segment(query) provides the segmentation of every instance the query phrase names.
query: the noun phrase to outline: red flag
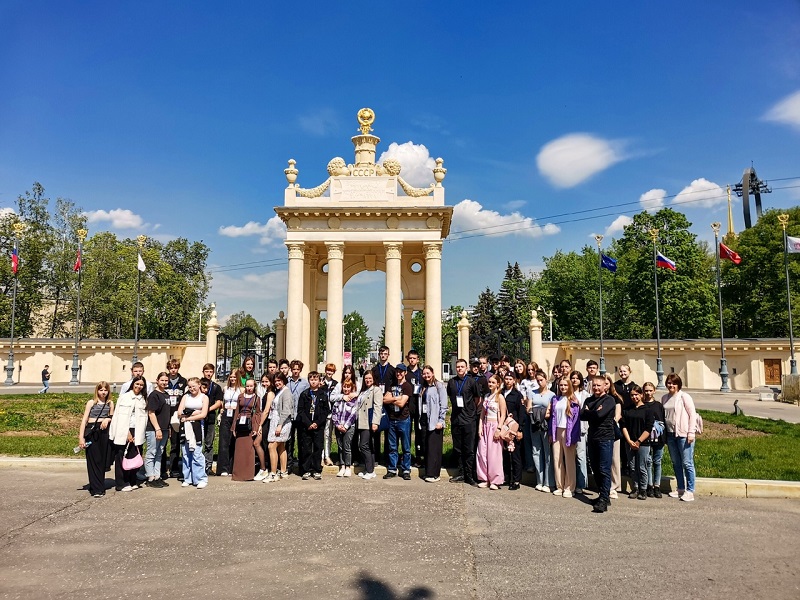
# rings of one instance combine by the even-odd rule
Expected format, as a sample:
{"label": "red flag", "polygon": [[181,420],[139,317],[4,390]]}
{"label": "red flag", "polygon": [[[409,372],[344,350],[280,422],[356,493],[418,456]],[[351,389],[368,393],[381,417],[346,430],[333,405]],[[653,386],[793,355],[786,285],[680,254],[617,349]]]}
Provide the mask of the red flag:
{"label": "red flag", "polygon": [[18,251],[16,247],[16,245],[13,249],[12,254],[12,270],[15,275],[16,275],[18,271],[19,261]]}
{"label": "red flag", "polygon": [[720,258],[730,260],[735,264],[740,264],[742,259],[739,255],[724,244],[721,241],[719,245]]}
{"label": "red flag", "polygon": [[79,272],[81,268],[82,264],[81,257],[81,253],[80,248],[77,252],[77,254],[76,261],[74,267],[74,272]]}

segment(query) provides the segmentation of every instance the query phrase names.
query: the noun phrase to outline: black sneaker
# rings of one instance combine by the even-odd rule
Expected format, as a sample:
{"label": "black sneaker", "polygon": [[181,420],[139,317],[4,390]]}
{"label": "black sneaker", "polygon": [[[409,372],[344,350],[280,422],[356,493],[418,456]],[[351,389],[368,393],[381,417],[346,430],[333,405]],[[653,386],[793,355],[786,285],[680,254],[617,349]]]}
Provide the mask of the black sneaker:
{"label": "black sneaker", "polygon": [[518,483],[514,482],[516,483],[512,483],[508,486],[508,490],[512,491],[521,489],[520,488],[520,483]]}
{"label": "black sneaker", "polygon": [[383,476],[383,479],[389,479],[393,478],[397,476],[397,472],[390,471],[386,471],[388,472]]}
{"label": "black sneaker", "polygon": [[150,488],[156,488],[158,489],[166,487],[162,481],[157,479],[155,480],[145,482],[145,486],[146,486]]}
{"label": "black sneaker", "polygon": [[608,506],[605,500],[604,499],[600,499],[594,504],[593,511],[593,512],[598,513],[602,513],[607,511]]}
{"label": "black sneaker", "polygon": [[458,476],[451,477],[449,480],[450,483],[463,483],[465,478],[461,475],[456,475]]}
{"label": "black sneaker", "polygon": [[635,489],[628,494],[629,499],[636,499],[639,494],[638,490],[635,490]]}
{"label": "black sneaker", "polygon": [[478,487],[478,482],[477,482],[473,480],[466,480],[465,478],[464,483],[473,487]]}
{"label": "black sneaker", "polygon": [[314,480],[321,480],[322,476],[321,473],[316,473],[316,471],[313,475]]}
{"label": "black sneaker", "polygon": [[647,499],[647,495],[644,493],[640,493],[637,495],[637,499],[640,500],[645,500]]}
{"label": "black sneaker", "polygon": [[653,497],[658,499],[662,498],[662,493],[659,487],[654,487],[653,490]]}
{"label": "black sneaker", "polygon": [[411,479],[411,473],[407,471],[402,474],[402,478],[406,481],[410,481]]}
{"label": "black sneaker", "polygon": [[650,498],[651,498],[655,495],[654,494],[653,486],[647,486],[646,491],[646,496]]}

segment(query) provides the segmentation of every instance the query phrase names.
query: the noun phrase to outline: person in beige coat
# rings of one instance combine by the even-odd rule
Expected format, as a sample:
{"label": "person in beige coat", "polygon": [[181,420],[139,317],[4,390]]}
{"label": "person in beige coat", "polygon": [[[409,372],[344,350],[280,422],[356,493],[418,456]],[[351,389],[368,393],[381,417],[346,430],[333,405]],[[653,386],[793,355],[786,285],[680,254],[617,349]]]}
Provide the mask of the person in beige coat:
{"label": "person in beige coat", "polygon": [[359,406],[357,422],[357,427],[359,435],[359,448],[364,459],[365,467],[364,471],[358,474],[360,478],[367,480],[376,478],[374,471],[375,461],[374,450],[372,442],[372,433],[378,431],[382,416],[383,400],[383,394],[380,387],[374,385],[372,372],[366,371],[363,378],[362,390],[359,396]]}
{"label": "person in beige coat", "polygon": [[115,486],[117,491],[128,492],[138,488],[137,481],[137,469],[127,470],[122,469],[122,461],[128,450],[130,458],[134,451],[128,444],[135,446],[140,454],[145,440],[145,433],[147,421],[145,394],[146,384],[143,377],[139,376],[133,378],[129,389],[118,398],[114,413],[109,428],[109,439],[114,444],[115,466]]}

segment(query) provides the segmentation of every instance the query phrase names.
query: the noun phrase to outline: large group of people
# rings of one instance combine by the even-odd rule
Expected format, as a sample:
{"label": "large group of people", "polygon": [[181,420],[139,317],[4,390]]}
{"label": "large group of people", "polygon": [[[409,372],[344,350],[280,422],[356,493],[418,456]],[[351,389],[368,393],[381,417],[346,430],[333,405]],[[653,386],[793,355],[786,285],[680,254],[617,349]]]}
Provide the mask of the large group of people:
{"label": "large group of people", "polygon": [[[103,496],[105,473],[113,464],[116,491],[127,492],[143,487],[164,488],[173,477],[184,487],[206,488],[211,474],[240,481],[279,482],[295,472],[304,480],[321,480],[324,466],[338,466],[337,477],[357,476],[366,481],[376,479],[375,463],[386,464],[384,479],[410,479],[413,465],[429,484],[441,481],[445,427],[449,416],[456,473],[448,481],[493,490],[520,490],[525,469],[535,476],[534,489],[568,499],[585,492],[592,473],[598,494],[592,510],[604,513],[622,491],[623,474],[630,476],[629,497],[635,499],[661,498],[661,465],[665,444],[673,464],[677,486],[669,495],[687,502],[694,500],[694,445],[698,421],[693,401],[674,372],[666,378],[668,393],[657,400],[653,383],[634,384],[627,365],[618,366],[618,381],[589,360],[585,374],[573,369],[569,360],[562,360],[550,377],[534,362],[489,356],[455,362],[455,375],[445,383],[437,379],[433,366],[420,364],[419,354],[411,349],[403,362],[391,364],[389,347],[380,347],[377,364],[358,379],[352,365],[346,365],[337,381],[334,363],[300,377],[305,365],[299,360],[271,360],[257,381],[255,357],[249,356],[220,384],[214,381],[215,365],[204,364],[201,377],[183,378],[179,361],[171,359],[152,384],[145,379],[143,365],[136,362],[114,405],[109,384],[101,381],[86,405],[78,436],[79,447],[85,448],[90,494]],[[213,460],[216,434],[219,438],[215,471]]]}

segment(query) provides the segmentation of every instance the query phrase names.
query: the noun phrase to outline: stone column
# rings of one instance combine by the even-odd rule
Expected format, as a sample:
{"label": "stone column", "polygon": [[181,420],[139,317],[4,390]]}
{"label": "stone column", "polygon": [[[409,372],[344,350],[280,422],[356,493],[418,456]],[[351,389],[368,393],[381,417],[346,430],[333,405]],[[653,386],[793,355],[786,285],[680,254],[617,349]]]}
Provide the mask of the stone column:
{"label": "stone column", "polygon": [[402,355],[406,356],[412,347],[412,327],[413,309],[405,308],[403,310],[403,344]]}
{"label": "stone column", "polygon": [[543,324],[538,318],[538,314],[536,310],[532,310],[532,317],[529,323],[530,347],[530,360],[537,363],[541,369],[547,372],[545,368],[544,358],[542,346],[542,332]]}
{"label": "stone column", "polygon": [[471,324],[469,323],[468,316],[466,311],[462,311],[460,320],[457,325],[458,333],[458,358],[463,358],[468,361],[470,360],[470,336]]}
{"label": "stone column", "polygon": [[401,350],[401,300],[402,296],[401,277],[401,256],[402,242],[385,242],[386,274],[385,326],[385,344],[390,348],[390,362],[399,362]]}
{"label": "stone column", "polygon": [[303,327],[303,316],[304,306],[303,302],[304,290],[304,243],[286,242],[288,249],[288,282],[285,359],[291,360],[300,359],[303,345],[302,341],[304,336]]}
{"label": "stone column", "polygon": [[314,319],[316,287],[315,282],[318,257],[312,248],[307,247],[305,252],[304,263],[303,322],[303,329],[305,335],[302,341],[301,354],[298,358],[304,363],[303,375],[316,368],[317,347],[313,344],[318,334],[317,330],[318,324]]}
{"label": "stone column", "polygon": [[344,244],[340,242],[326,242],[328,262],[327,285],[327,306],[326,339],[327,360],[337,366],[337,373],[341,373],[343,362],[343,270]]}
{"label": "stone column", "polygon": [[280,311],[279,316],[275,324],[275,330],[276,336],[275,347],[276,359],[286,358],[286,320],[284,311]]}
{"label": "stone column", "polygon": [[206,362],[209,363],[214,364],[216,369],[218,335],[220,328],[217,318],[217,312],[215,308],[212,308],[210,317],[206,324]]}
{"label": "stone column", "polygon": [[441,258],[442,242],[424,243],[425,261],[425,355],[426,363],[434,367],[436,373],[441,376],[442,355],[441,290]]}

